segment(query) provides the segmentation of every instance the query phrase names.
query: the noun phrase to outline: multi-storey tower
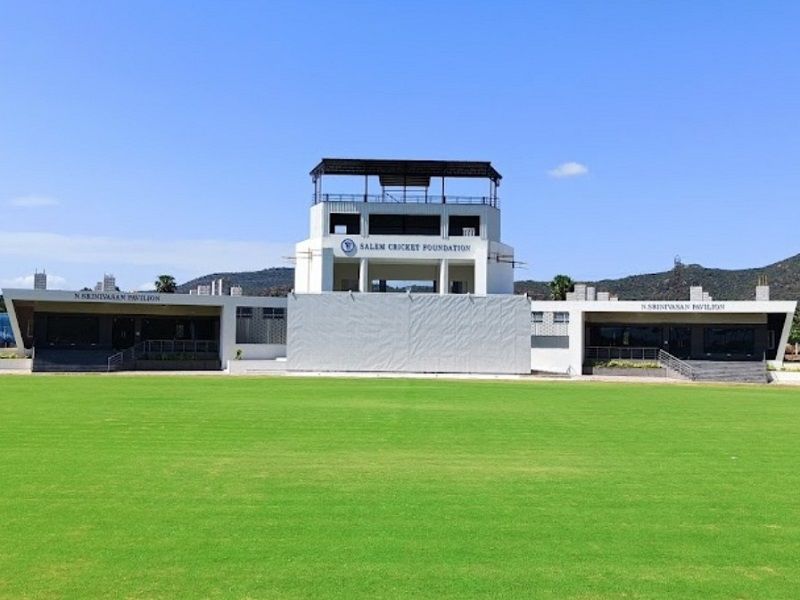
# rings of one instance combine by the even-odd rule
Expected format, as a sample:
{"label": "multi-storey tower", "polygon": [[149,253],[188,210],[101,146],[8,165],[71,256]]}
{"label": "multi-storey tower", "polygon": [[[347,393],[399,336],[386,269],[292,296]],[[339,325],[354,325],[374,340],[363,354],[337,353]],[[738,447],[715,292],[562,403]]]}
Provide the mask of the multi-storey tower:
{"label": "multi-storey tower", "polygon": [[[500,211],[497,190],[502,177],[489,162],[461,161],[324,159],[311,171],[314,189],[309,238],[296,245],[295,292],[316,293],[335,291],[384,292],[407,290],[445,294],[473,293],[477,295],[513,293],[514,250],[500,241]],[[334,175],[338,183],[344,180],[343,189],[327,189]]]}

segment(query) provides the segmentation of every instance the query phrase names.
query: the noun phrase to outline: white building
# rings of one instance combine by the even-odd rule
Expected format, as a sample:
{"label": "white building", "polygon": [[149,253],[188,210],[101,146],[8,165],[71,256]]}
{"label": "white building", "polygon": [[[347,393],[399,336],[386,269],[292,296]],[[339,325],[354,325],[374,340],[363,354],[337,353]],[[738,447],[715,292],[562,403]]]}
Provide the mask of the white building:
{"label": "white building", "polygon": [[117,291],[115,276],[111,274],[104,274],[102,281],[96,283],[94,290],[96,292],[113,292]]}
{"label": "white building", "polygon": [[578,284],[566,301],[534,301],[513,293],[514,251],[501,241],[498,187],[502,176],[487,162],[324,159],[311,173],[314,188],[309,238],[296,245],[295,290],[286,298],[248,297],[219,279],[198,287],[195,294],[120,293],[108,275],[97,292],[64,292],[41,290],[3,290],[19,354],[33,358],[33,371],[155,369],[227,369],[232,372],[299,371],[528,374],[535,372],[581,377],[609,359],[657,362],[665,375],[692,378],[705,371],[719,378],[723,363],[735,372],[754,373],[755,380],[766,381],[766,363],[782,363],[796,302],[770,302],[768,286],[759,284],[754,301],[718,301],[700,288],[692,288],[687,301],[620,301],[608,292]]}
{"label": "white building", "polygon": [[592,362],[617,359],[654,361],[684,369],[683,362],[690,370],[701,371],[706,363],[731,362],[741,366],[746,363],[771,364],[777,366],[782,364],[796,306],[795,301],[721,301],[710,299],[702,292],[695,300],[677,301],[621,301],[601,300],[531,301],[531,368],[534,372],[555,373],[579,376],[590,371]]}
{"label": "white building", "polygon": [[[445,294],[513,294],[514,249],[501,242],[501,221],[497,190],[502,176],[488,162],[324,159],[311,172],[314,187],[313,204],[310,210],[310,237],[296,245],[295,292],[299,294],[342,291],[371,292],[403,291],[407,289]],[[448,193],[448,185],[460,184],[459,193]],[[471,186],[471,196],[462,192],[467,181]],[[359,192],[354,191],[354,185],[364,186]]]}

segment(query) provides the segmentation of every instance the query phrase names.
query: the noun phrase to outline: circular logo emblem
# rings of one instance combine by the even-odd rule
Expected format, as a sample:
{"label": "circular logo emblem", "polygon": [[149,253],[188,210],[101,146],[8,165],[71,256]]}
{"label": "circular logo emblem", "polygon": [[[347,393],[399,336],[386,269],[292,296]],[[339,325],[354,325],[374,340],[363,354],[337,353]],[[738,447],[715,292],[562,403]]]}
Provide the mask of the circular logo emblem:
{"label": "circular logo emblem", "polygon": [[341,248],[344,253],[350,255],[355,253],[357,248],[356,244],[353,240],[349,238],[345,238],[341,243]]}

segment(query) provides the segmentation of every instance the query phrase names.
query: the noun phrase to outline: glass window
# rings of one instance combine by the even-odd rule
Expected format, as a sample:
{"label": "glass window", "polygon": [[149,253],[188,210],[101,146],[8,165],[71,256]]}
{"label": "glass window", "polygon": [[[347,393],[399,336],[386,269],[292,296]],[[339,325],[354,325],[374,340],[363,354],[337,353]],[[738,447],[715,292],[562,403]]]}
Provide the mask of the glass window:
{"label": "glass window", "polygon": [[662,327],[658,326],[605,326],[591,326],[589,333],[590,342],[592,346],[615,347],[660,348],[664,342]]}
{"label": "glass window", "polygon": [[243,307],[241,306],[236,308],[236,314],[237,318],[252,318],[253,314],[253,307]]}
{"label": "glass window", "polygon": [[712,354],[749,355],[754,353],[755,339],[755,332],[753,328],[743,327],[709,327],[704,330],[704,350],[706,354]]}
{"label": "glass window", "polygon": [[544,321],[544,313],[542,312],[532,312],[532,322],[535,323],[543,323]]}
{"label": "glass window", "polygon": [[554,315],[554,323],[569,323],[569,313],[567,312],[555,312]]}

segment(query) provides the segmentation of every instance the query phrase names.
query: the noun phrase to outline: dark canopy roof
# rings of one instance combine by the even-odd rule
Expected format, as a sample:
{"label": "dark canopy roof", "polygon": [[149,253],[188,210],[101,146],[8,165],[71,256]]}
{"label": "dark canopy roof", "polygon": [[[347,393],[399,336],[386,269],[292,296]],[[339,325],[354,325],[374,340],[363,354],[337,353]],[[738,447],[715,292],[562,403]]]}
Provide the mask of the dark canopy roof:
{"label": "dark canopy roof", "polygon": [[323,158],[319,164],[309,173],[315,179],[323,175],[355,175],[388,177],[417,178],[445,177],[460,178],[484,178],[492,180],[498,185],[502,177],[492,166],[489,161],[461,161],[355,159]]}

